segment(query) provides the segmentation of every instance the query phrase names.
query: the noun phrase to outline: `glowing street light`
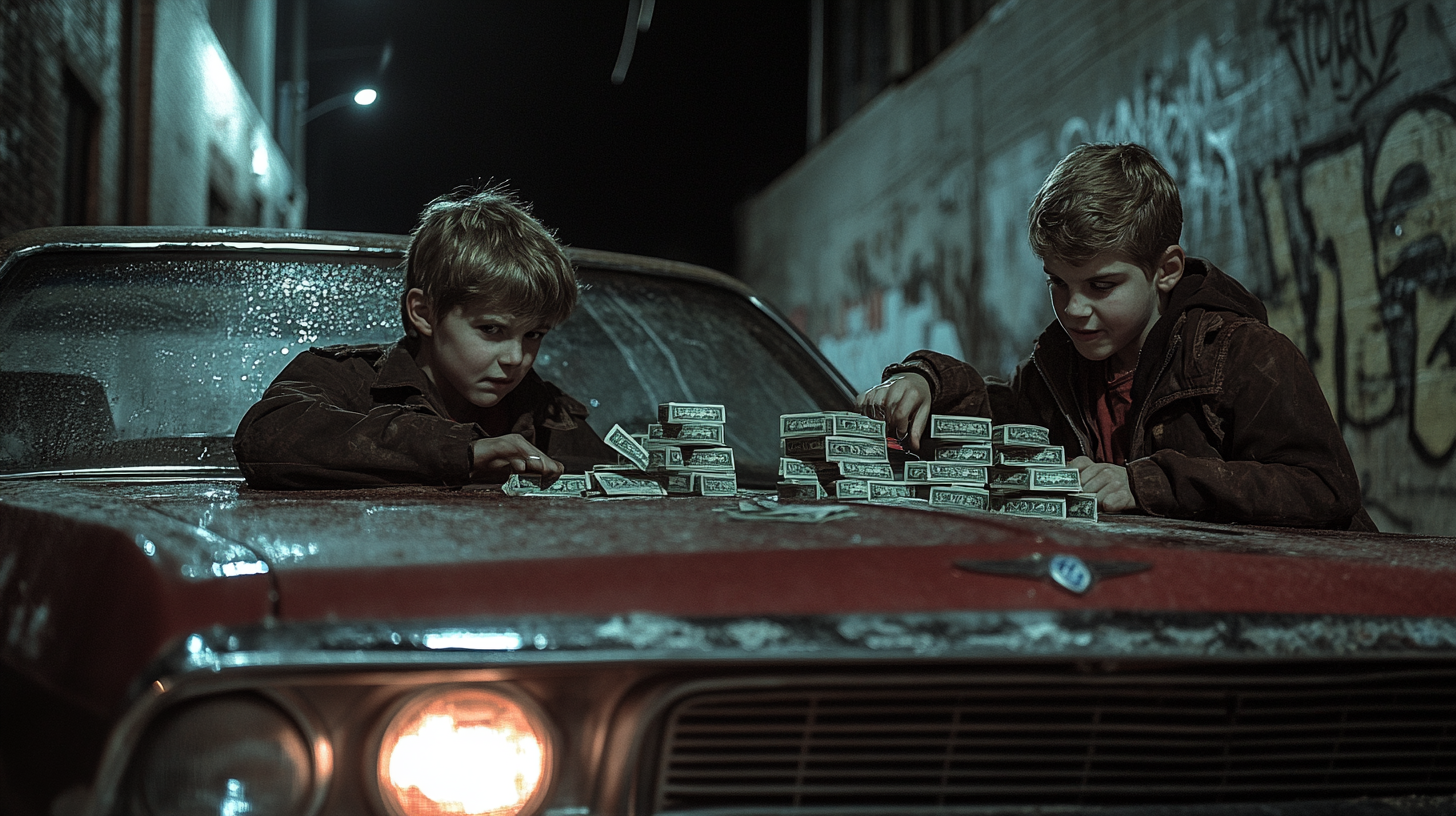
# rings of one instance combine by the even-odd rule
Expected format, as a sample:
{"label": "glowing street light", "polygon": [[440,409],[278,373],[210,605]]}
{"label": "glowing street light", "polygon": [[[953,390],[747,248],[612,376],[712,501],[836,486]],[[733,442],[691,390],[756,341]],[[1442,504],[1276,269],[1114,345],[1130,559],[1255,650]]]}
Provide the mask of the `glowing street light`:
{"label": "glowing street light", "polygon": [[366,87],[354,92],[347,92],[333,97],[309,108],[303,118],[303,123],[307,124],[322,115],[336,109],[343,107],[352,102],[362,107],[371,105],[377,101],[379,95],[375,89]]}

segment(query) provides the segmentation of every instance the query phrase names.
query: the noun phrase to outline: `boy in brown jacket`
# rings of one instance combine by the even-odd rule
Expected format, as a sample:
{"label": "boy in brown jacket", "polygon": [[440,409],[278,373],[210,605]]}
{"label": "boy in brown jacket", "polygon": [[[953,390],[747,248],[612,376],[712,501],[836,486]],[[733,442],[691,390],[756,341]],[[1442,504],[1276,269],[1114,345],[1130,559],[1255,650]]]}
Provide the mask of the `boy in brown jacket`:
{"label": "boy in brown jacket", "polygon": [[1052,442],[1079,454],[1072,462],[1104,512],[1138,511],[1159,516],[1254,524],[1375,530],[1361,503],[1359,482],[1342,436],[1308,363],[1287,338],[1268,326],[1265,306],[1233,278],[1181,248],[1182,206],[1174,180],[1144,147],[1128,144],[1080,146],[1056,165],[1030,209],[1030,244],[1043,265],[1057,320],[1045,330],[1009,385],[983,379],[971,365],[934,352],[920,351],[885,369],[884,381],[859,397],[861,411],[887,419],[890,429],[917,450],[931,412],[991,417],[996,423],[1028,423],[1049,427]]}
{"label": "boy in brown jacket", "polygon": [[471,481],[504,481],[511,473],[532,472],[552,480],[565,470],[561,458],[578,467],[614,457],[586,422],[587,408],[535,374],[532,367],[545,335],[574,311],[579,290],[574,270],[555,238],[507,193],[495,189],[437,199],[425,208],[409,246],[401,308],[406,337],[390,346],[335,346],[302,353],[280,373],[242,420],[232,447],[250,485],[268,488],[356,487],[402,483],[456,485]]}

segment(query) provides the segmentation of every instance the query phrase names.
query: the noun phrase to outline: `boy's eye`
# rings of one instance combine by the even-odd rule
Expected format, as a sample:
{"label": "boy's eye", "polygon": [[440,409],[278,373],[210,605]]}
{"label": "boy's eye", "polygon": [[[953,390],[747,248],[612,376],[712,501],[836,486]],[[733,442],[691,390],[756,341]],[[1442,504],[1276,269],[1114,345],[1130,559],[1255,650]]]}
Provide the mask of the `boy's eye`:
{"label": "boy's eye", "polygon": [[1095,291],[1104,292],[1110,291],[1117,286],[1117,282],[1106,280],[1098,280],[1093,282],[1092,283],[1092,287]]}
{"label": "boy's eye", "polygon": [[1046,284],[1051,287],[1062,287],[1067,284],[1058,278],[1048,276]]}
{"label": "boy's eye", "polygon": [[487,335],[494,335],[498,334],[503,330],[500,326],[493,324],[485,324],[477,327],[480,332]]}
{"label": "boy's eye", "polygon": [[544,330],[536,330],[525,333],[526,339],[538,340],[542,339],[548,333]]}

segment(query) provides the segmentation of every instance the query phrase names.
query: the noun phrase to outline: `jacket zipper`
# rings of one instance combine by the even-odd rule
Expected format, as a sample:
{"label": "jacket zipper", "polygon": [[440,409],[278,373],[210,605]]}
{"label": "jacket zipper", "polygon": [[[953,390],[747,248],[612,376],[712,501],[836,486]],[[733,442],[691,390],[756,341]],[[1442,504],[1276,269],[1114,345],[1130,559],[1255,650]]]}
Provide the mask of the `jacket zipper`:
{"label": "jacket zipper", "polygon": [[1134,454],[1141,454],[1144,436],[1143,430],[1154,403],[1151,392],[1154,386],[1159,382],[1171,363],[1173,357],[1181,343],[1181,325],[1184,319],[1180,318],[1179,325],[1175,326],[1172,335],[1167,351],[1160,367],[1153,378],[1148,397],[1144,402],[1129,436],[1130,448],[1136,445],[1136,449],[1129,450],[1129,461],[1135,458]]}
{"label": "jacket zipper", "polygon": [[1052,395],[1057,407],[1063,414],[1064,418],[1076,436],[1082,448],[1082,454],[1091,457],[1090,439],[1081,429],[1065,405],[1059,392],[1053,385],[1049,377],[1040,364],[1037,353],[1033,353],[1031,358],[1033,363]]}

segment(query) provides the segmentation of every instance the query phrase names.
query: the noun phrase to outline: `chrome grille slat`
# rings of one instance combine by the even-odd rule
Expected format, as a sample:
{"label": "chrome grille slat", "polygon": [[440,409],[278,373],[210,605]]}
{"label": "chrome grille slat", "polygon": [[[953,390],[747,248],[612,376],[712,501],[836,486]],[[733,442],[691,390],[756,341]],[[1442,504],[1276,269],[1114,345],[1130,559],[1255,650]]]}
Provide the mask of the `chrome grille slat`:
{"label": "chrome grille slat", "polygon": [[777,688],[712,689],[680,701],[667,715],[653,805],[661,812],[713,807],[800,807],[886,804],[932,806],[992,804],[1128,804],[1298,800],[1368,796],[1456,794],[1456,669],[1361,672],[1339,671],[1170,676],[1090,677],[1035,675],[1000,681],[982,676],[951,685],[942,678],[876,680],[848,677],[797,686],[786,680]]}

